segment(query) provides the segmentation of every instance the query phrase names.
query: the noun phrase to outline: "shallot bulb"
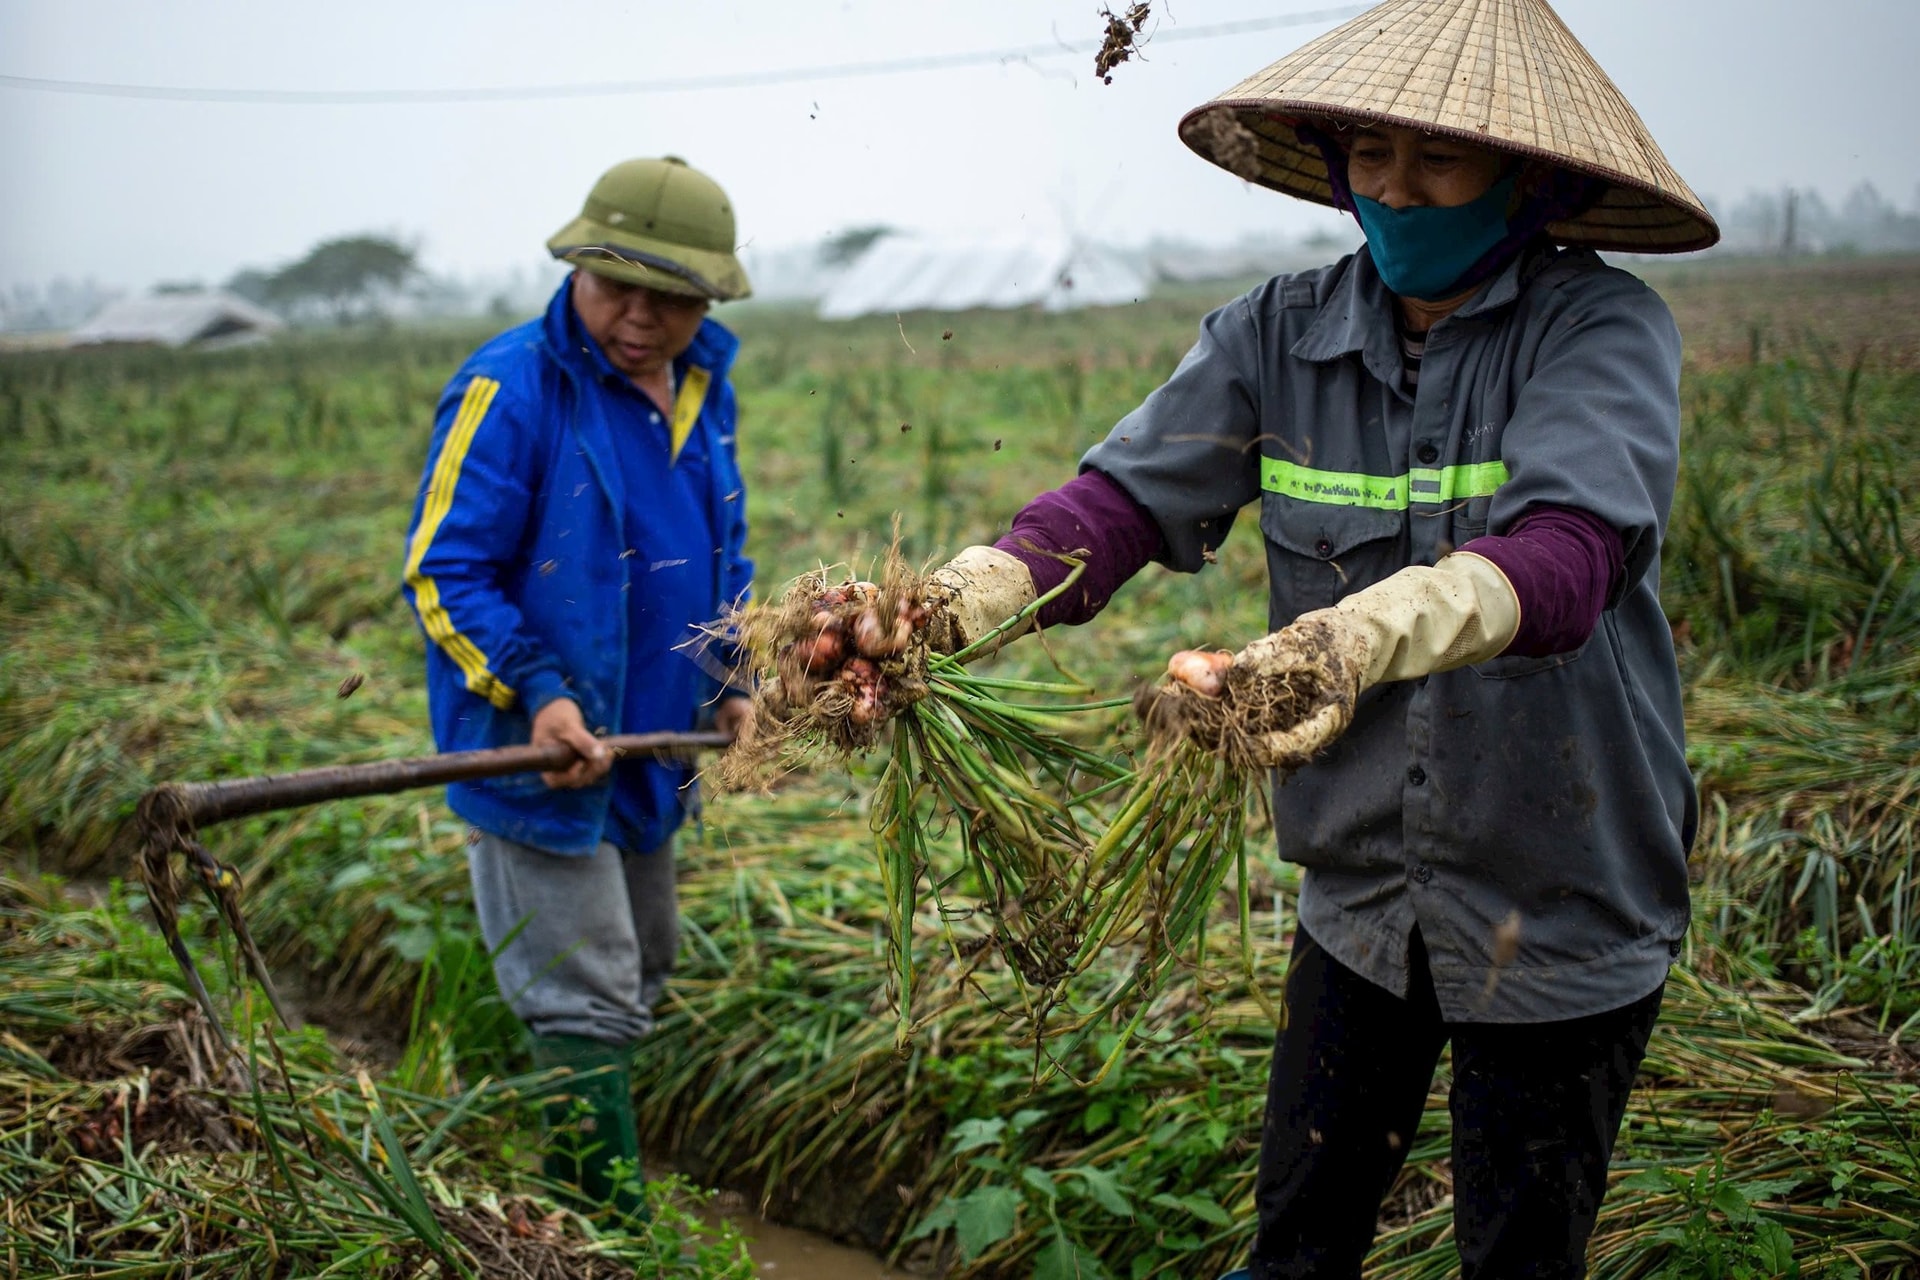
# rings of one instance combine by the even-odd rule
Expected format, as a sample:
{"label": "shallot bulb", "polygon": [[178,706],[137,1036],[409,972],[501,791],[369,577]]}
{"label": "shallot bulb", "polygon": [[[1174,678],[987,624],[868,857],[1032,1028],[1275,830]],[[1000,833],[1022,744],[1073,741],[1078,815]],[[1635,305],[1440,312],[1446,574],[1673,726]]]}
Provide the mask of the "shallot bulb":
{"label": "shallot bulb", "polygon": [[852,698],[852,705],[848,712],[848,720],[857,725],[869,724],[880,718],[883,711],[884,679],[877,666],[866,658],[855,657],[848,660],[837,678]]}
{"label": "shallot bulb", "polygon": [[1217,696],[1223,691],[1227,670],[1232,666],[1233,654],[1222,651],[1185,650],[1175,653],[1169,660],[1167,670],[1169,676],[1195,692],[1208,696]]}
{"label": "shallot bulb", "polygon": [[884,619],[876,607],[868,607],[854,616],[852,631],[855,647],[868,658],[882,658],[896,655],[905,649],[911,638],[913,627],[904,612],[890,622]]}
{"label": "shallot bulb", "polygon": [[814,675],[823,675],[831,672],[845,655],[845,631],[837,626],[829,626],[818,631],[814,636],[795,641],[793,647],[796,658],[803,670]]}

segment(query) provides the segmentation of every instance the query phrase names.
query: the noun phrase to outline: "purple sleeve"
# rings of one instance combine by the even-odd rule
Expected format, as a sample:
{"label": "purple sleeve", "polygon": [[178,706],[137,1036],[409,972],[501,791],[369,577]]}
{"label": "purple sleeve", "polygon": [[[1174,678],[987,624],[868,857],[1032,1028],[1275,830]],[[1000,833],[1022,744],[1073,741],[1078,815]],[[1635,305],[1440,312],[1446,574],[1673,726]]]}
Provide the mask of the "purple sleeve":
{"label": "purple sleeve", "polygon": [[1122,584],[1164,551],[1164,539],[1154,518],[1112,479],[1097,470],[1087,470],[1061,488],[1039,495],[1015,517],[1009,532],[994,544],[1023,562],[1030,571],[1037,594],[1044,596],[1065,580],[1071,568],[1051,553],[1070,554],[1085,560],[1085,568],[1075,585],[1044,607],[1036,619],[1041,626],[1081,624],[1095,616]]}
{"label": "purple sleeve", "polygon": [[1543,505],[1528,509],[1504,535],[1475,538],[1459,549],[1480,555],[1499,567],[1512,585],[1520,604],[1520,629],[1504,653],[1521,656],[1544,656],[1575,650],[1589,639],[1605,607],[1623,586],[1625,572],[1623,539],[1611,526],[1587,512],[1563,506]]}

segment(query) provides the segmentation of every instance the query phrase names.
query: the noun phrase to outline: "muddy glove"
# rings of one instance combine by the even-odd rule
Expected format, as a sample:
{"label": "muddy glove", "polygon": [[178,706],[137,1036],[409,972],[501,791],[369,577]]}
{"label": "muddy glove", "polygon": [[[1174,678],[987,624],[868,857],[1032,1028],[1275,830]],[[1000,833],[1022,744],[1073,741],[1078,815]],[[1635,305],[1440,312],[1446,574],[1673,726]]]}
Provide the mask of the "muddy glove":
{"label": "muddy glove", "polygon": [[1241,707],[1247,757],[1254,763],[1291,769],[1304,765],[1350,726],[1359,694],[1383,681],[1415,679],[1497,657],[1512,641],[1521,622],[1518,598],[1503,572],[1490,561],[1471,553],[1454,553],[1432,567],[1410,566],[1328,608],[1303,614],[1286,628],[1257,640],[1235,655],[1225,677],[1230,698]]}
{"label": "muddy glove", "polygon": [[[930,609],[929,633],[931,647],[950,655],[968,647],[1032,604],[1037,597],[1029,569],[1015,556],[993,547],[975,546],[966,548],[930,576],[925,599]],[[1030,628],[1030,618],[998,635],[992,644],[973,656],[983,657]]]}

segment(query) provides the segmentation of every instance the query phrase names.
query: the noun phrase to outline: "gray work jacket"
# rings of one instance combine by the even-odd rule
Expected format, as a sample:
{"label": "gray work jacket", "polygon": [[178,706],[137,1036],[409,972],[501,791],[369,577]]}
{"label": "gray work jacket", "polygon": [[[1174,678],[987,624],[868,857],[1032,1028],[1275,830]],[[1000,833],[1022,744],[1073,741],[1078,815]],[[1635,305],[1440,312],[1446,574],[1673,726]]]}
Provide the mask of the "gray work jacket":
{"label": "gray work jacket", "polygon": [[1624,541],[1625,580],[1584,647],[1549,657],[1509,657],[1368,691],[1344,737],[1273,791],[1281,856],[1306,868],[1299,919],[1332,956],[1381,987],[1405,995],[1410,930],[1421,929],[1441,1010],[1450,1022],[1544,1022],[1603,1012],[1644,996],[1662,982],[1689,920],[1686,856],[1697,822],[1697,797],[1684,757],[1681,691],[1669,627],[1658,601],[1658,561],[1677,471],[1680,335],[1655,292],[1590,252],[1539,248],[1524,255],[1429,333],[1415,395],[1404,390],[1393,303],[1365,249],[1327,268],[1274,279],[1211,314],[1178,370],[1082,460],[1122,485],[1160,524],[1170,568],[1196,572],[1244,507],[1258,499],[1269,568],[1274,628],[1486,533],[1501,533],[1535,503],[1579,508],[1607,522]]}

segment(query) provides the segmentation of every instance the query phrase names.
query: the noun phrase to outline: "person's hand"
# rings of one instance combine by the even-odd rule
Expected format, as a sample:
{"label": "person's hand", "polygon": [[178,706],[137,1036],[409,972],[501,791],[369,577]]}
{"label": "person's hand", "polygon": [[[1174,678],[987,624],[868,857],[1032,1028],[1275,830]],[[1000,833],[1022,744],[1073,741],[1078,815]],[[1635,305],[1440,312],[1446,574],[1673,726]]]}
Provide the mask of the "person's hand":
{"label": "person's hand", "polygon": [[[929,577],[925,600],[931,611],[929,622],[931,647],[950,655],[971,646],[1032,604],[1037,597],[1029,569],[1016,557],[995,547],[977,546],[966,548]],[[975,656],[984,656],[1025,631],[1028,623],[1001,633],[992,645]]]}
{"label": "person's hand", "polygon": [[716,731],[731,738],[736,746],[743,746],[752,741],[755,729],[755,713],[752,700],[744,696],[728,696],[721,701],[715,710],[714,723]]}
{"label": "person's hand", "polygon": [[1208,751],[1222,754],[1237,767],[1297,769],[1321,752],[1349,727],[1372,660],[1373,634],[1336,608],[1307,613],[1285,628],[1254,641],[1239,652],[1184,650],[1169,659],[1165,684],[1143,692],[1135,707],[1154,738],[1185,738]]}
{"label": "person's hand", "polygon": [[1178,720],[1219,738],[1202,744],[1217,750],[1230,738],[1233,755],[1252,764],[1293,769],[1304,765],[1350,726],[1360,694],[1383,681],[1418,679],[1496,657],[1514,640],[1520,618],[1518,598],[1501,569],[1479,555],[1462,551],[1445,557],[1436,566],[1410,566],[1328,608],[1303,614],[1291,624],[1248,645],[1221,672],[1209,655],[1179,654],[1169,663],[1169,675],[1186,691],[1218,701],[1218,710],[1203,706],[1199,715],[1179,715]]}
{"label": "person's hand", "polygon": [[578,758],[565,770],[541,773],[542,780],[551,788],[581,788],[598,782],[606,776],[614,759],[610,747],[586,729],[578,703],[564,696],[548,703],[533,717],[531,743],[536,747],[559,743],[572,747]]}
{"label": "person's hand", "polygon": [[1374,659],[1374,634],[1338,608],[1307,613],[1288,626],[1255,641],[1234,655],[1225,675],[1226,685],[1235,691],[1243,712],[1239,727],[1248,733],[1247,753],[1254,763],[1270,768],[1297,769],[1322,752],[1351,725],[1358,696],[1371,682],[1367,676]]}

